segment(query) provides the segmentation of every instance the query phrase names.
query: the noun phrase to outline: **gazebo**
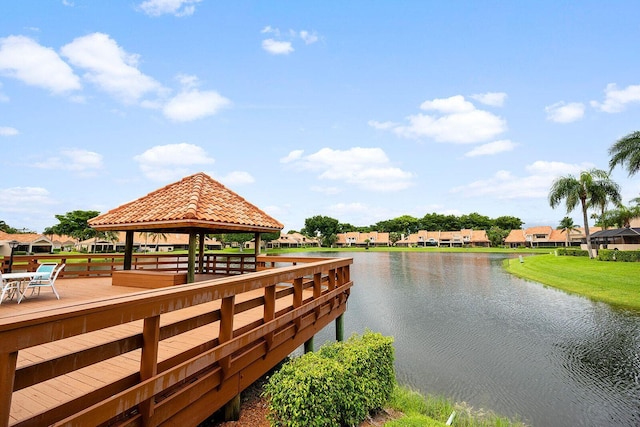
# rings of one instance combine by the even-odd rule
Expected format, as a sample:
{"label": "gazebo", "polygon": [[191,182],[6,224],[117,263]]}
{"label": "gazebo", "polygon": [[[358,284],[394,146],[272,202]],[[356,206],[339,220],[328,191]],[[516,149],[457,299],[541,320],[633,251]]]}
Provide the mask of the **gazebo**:
{"label": "gazebo", "polygon": [[[99,231],[126,231],[126,237],[124,263],[124,270],[131,270],[134,232],[173,233],[182,233],[189,234],[189,244],[187,282],[192,284],[195,279],[196,248],[199,255],[199,269],[202,269],[204,254],[204,238],[206,234],[230,233],[255,233],[255,254],[258,255],[260,250],[260,233],[281,231],[283,227],[281,223],[204,173],[200,172],[175,182],[89,220],[87,224]],[[199,246],[195,247],[199,235]]]}

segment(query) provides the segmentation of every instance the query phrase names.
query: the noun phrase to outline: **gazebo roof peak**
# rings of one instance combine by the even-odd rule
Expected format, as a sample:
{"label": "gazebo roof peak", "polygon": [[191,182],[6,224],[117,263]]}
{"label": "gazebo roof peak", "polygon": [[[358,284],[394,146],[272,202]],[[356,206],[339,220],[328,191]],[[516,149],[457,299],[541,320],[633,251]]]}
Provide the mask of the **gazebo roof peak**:
{"label": "gazebo roof peak", "polygon": [[227,232],[271,232],[281,230],[284,225],[204,173],[200,172],[163,187],[133,201],[111,210],[88,221],[90,226],[99,230],[176,231],[191,229],[204,229],[210,233]]}

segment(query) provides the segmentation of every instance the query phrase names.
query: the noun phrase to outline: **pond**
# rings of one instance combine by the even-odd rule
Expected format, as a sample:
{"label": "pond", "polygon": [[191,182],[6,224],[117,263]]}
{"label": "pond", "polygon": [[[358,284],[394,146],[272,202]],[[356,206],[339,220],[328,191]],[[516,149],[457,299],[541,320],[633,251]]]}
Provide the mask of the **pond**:
{"label": "pond", "polygon": [[[507,254],[396,252],[323,253],[319,256],[354,257],[351,276],[355,283],[345,317],[345,337],[368,329],[393,337],[396,351],[396,372],[399,382],[426,394],[436,394],[524,421],[531,426],[640,426],[640,314],[611,308],[607,305],[513,277],[502,270],[502,261]],[[335,338],[335,328],[331,324],[315,338],[316,347]]]}

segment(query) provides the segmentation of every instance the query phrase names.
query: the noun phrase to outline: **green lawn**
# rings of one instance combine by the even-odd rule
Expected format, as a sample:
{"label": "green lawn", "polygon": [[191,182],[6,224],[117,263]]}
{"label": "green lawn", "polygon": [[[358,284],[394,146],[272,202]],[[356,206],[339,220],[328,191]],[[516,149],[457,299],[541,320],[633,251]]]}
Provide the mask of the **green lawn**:
{"label": "green lawn", "polygon": [[602,301],[618,307],[626,308],[640,311],[640,263],[622,262],[605,262],[585,257],[557,256],[549,254],[525,257],[522,264],[517,258],[506,260],[504,264],[507,271],[517,276],[557,288],[572,293],[583,295],[595,301]]}

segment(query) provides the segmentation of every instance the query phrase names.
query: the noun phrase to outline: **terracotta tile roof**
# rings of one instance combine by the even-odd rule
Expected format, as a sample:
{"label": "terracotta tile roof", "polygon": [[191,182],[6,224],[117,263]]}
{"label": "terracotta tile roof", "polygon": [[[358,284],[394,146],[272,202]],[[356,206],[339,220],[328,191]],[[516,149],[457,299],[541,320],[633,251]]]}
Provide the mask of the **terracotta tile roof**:
{"label": "terracotta tile roof", "polygon": [[0,231],[0,241],[10,241],[15,240],[21,243],[32,243],[39,240],[48,239],[44,235],[35,233],[25,233],[13,234],[7,233],[3,231]]}
{"label": "terracotta tile roof", "polygon": [[524,243],[526,240],[524,233],[524,230],[520,229],[513,229],[505,239],[504,242],[507,243]]}
{"label": "terracotta tile roof", "polygon": [[88,221],[89,225],[100,230],[155,230],[164,229],[169,230],[195,228],[206,229],[217,232],[230,231],[267,232],[283,229],[283,225],[243,198],[203,173],[197,173],[148,194],[138,199],[111,210]]}

